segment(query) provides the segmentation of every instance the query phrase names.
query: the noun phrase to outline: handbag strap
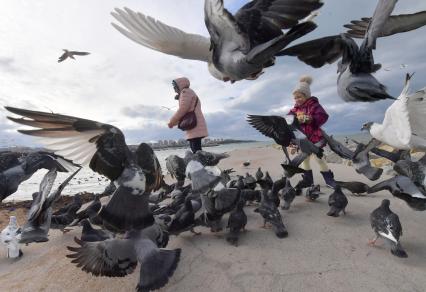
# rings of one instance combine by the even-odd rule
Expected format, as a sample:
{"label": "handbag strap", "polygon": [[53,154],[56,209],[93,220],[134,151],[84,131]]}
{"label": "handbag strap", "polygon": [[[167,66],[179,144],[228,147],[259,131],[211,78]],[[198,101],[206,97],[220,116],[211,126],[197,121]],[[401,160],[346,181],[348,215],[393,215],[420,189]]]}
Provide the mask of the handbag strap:
{"label": "handbag strap", "polygon": [[196,95],[196,102],[194,108],[191,112],[194,112],[198,104],[198,98]]}

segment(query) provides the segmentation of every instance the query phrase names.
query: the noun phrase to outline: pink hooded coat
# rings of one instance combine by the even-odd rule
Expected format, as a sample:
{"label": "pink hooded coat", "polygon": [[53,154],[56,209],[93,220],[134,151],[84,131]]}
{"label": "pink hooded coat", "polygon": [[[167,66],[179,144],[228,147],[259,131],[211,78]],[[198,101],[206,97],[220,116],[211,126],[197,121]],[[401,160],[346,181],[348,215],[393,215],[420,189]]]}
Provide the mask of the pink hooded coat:
{"label": "pink hooded coat", "polygon": [[196,127],[190,130],[186,131],[186,139],[200,138],[208,136],[208,133],[205,119],[201,110],[201,102],[200,100],[192,89],[189,88],[190,84],[189,80],[187,78],[183,77],[174,80],[178,86],[180,91],[179,98],[179,107],[177,111],[170,120],[172,127],[177,126],[181,118],[188,112],[192,111],[196,103],[197,97],[199,102],[195,108],[195,112],[197,120],[197,124]]}

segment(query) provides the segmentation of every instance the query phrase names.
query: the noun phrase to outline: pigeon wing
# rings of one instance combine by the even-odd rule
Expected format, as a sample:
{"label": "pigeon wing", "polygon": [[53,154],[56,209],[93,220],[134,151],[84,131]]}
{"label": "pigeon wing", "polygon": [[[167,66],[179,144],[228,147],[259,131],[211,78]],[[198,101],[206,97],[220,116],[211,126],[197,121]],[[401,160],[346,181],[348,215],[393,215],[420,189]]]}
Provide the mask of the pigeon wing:
{"label": "pigeon wing", "polygon": [[75,237],[74,240],[80,246],[76,247],[67,247],[72,253],[67,255],[67,257],[72,259],[71,263],[74,263],[84,271],[92,274],[96,276],[123,277],[133,272],[137,264],[137,258],[132,240],[122,239],[109,239],[104,241],[94,242],[85,242]]}
{"label": "pigeon wing", "polygon": [[7,117],[11,120],[20,124],[40,128],[36,130],[17,130],[22,133],[43,138],[40,142],[44,144],[51,149],[57,154],[83,165],[89,165],[91,169],[101,174],[106,176],[113,181],[121,175],[128,150],[123,133],[117,128],[111,125],[76,117],[58,114],[27,110],[18,108],[6,107],[6,110],[26,118],[17,118]]}
{"label": "pigeon wing", "polygon": [[53,170],[49,170],[49,172],[45,174],[41,182],[39,187],[39,191],[37,197],[34,199],[28,214],[28,221],[32,221],[39,216],[40,212],[43,210],[43,206],[48,197],[53,185],[57,175],[57,173],[56,169],[51,169]]}
{"label": "pigeon wing", "polygon": [[[396,15],[390,16],[386,22],[383,26],[378,36],[379,37],[383,37],[392,35],[417,29],[425,25],[426,25],[426,11],[423,11],[412,14],[406,14]],[[358,20],[352,20],[350,24],[343,25],[348,29],[347,33],[350,37],[359,38],[364,38],[366,32],[371,18],[365,17]]]}
{"label": "pigeon wing", "polygon": [[272,138],[278,144],[285,147],[289,146],[292,139],[295,139],[295,135],[287,123],[285,118],[278,116],[268,116],[252,115],[248,115],[247,119],[248,123],[261,133],[266,136]]}
{"label": "pigeon wing", "polygon": [[160,52],[186,59],[198,60],[207,62],[210,58],[211,54],[209,50],[210,44],[209,38],[200,35],[187,33],[177,28],[165,24],[149,16],[143,14],[139,12],[135,12],[127,8],[123,10],[116,8],[112,15],[123,27],[113,23],[111,25],[128,38],[141,45]]}
{"label": "pigeon wing", "polygon": [[342,57],[343,52],[345,51],[349,43],[339,35],[334,35],[305,42],[285,49],[281,51],[275,56],[295,56],[301,61],[315,68],[319,68],[326,64],[331,64]]}

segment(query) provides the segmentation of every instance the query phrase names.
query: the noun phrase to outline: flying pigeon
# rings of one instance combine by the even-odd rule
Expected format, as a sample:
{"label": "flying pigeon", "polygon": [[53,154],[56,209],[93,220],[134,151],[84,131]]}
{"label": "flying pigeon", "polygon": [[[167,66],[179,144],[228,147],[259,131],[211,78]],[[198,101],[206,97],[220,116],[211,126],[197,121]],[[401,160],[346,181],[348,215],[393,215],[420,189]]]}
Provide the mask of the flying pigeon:
{"label": "flying pigeon", "polygon": [[[130,39],[137,43],[154,50],[183,58],[207,62],[209,71],[212,76],[222,81],[229,81],[233,82],[244,79],[254,80],[262,73],[265,68],[273,65],[275,60],[275,54],[284,48],[291,42],[303,36],[316,28],[316,24],[309,20],[301,21],[315,10],[319,9],[324,4],[318,0],[301,0],[296,2],[291,0],[252,1],[244,5],[233,15],[224,7],[223,0],[204,0],[204,7],[205,22],[210,38],[195,34],[189,34],[177,28],[169,26],[151,17],[127,8],[123,10],[117,8],[111,14],[122,26],[112,23],[113,27]],[[282,29],[290,29],[284,34]]]}
{"label": "flying pigeon", "polygon": [[370,187],[367,193],[374,193],[383,190],[387,190],[394,196],[406,202],[408,206],[412,208],[413,210],[422,211],[426,210],[426,191],[421,187],[416,186],[408,177],[399,175],[383,181],[377,184]]}
{"label": "flying pigeon", "polygon": [[315,68],[321,67],[327,63],[331,64],[340,59],[338,65],[337,92],[342,99],[348,102],[353,102],[357,101],[366,102],[372,102],[385,99],[395,99],[387,93],[386,87],[377,80],[372,74],[381,68],[381,65],[374,63],[373,51],[376,47],[376,40],[383,30],[388,19],[393,10],[397,0],[379,0],[371,20],[369,23],[364,39],[360,47],[357,44],[351,37],[345,34],[324,37],[303,43],[297,45],[283,50],[277,55],[283,55],[296,56],[302,61]]}
{"label": "flying pigeon", "polygon": [[40,128],[36,130],[18,130],[22,133],[43,138],[41,142],[47,145],[47,147],[82,165],[87,165],[93,170],[115,182],[118,186],[107,205],[102,207],[99,215],[111,230],[122,231],[129,230],[133,228],[142,228],[152,225],[154,219],[149,209],[148,198],[150,191],[160,188],[162,177],[161,168],[154,153],[147,144],[142,143],[132,152],[126,144],[124,136],[121,130],[111,125],[71,116],[7,107],[8,111],[27,118],[8,118],[13,121],[29,126]]}
{"label": "flying pigeon", "polygon": [[41,151],[26,153],[11,151],[5,151],[0,153],[0,202],[12,194],[16,192],[20,184],[31,177],[34,173],[40,169],[55,169],[60,172],[75,171],[79,166],[60,156],[52,153]]}
{"label": "flying pigeon", "polygon": [[58,63],[62,62],[68,58],[74,59],[75,60],[74,56],[83,56],[91,54],[88,52],[71,51],[64,49],[63,49],[64,53],[59,57],[58,62]]}
{"label": "flying pigeon", "polygon": [[344,188],[348,190],[354,194],[358,196],[362,194],[366,194],[368,192],[369,188],[370,187],[366,184],[361,182],[353,181],[346,182],[340,181],[336,181],[337,186],[338,185],[342,188]]}
{"label": "flying pigeon", "polygon": [[127,233],[125,238],[118,238],[95,242],[87,242],[74,238],[79,247],[67,247],[72,253],[66,256],[72,259],[71,263],[74,263],[84,271],[95,276],[124,277],[134,271],[139,261],[140,265],[140,276],[136,291],[140,292],[159,289],[168,283],[169,278],[174,274],[180,259],[181,249],[167,250],[169,249],[160,249],[158,238],[166,236],[157,223],[144,229],[138,230],[132,230]]}
{"label": "flying pigeon", "polygon": [[52,169],[44,176],[40,184],[39,191],[33,194],[33,201],[27,215],[27,222],[23,225],[20,243],[43,242],[48,241],[48,233],[51,226],[52,206],[59,197],[63,190],[74,176],[78,173],[79,169],[72,174],[66,179],[59,186],[54,192],[51,192],[52,187],[57,175],[56,169]]}
{"label": "flying pigeon", "polygon": [[392,212],[389,207],[390,205],[390,200],[384,199],[379,207],[373,211],[370,215],[370,220],[371,226],[376,235],[375,239],[368,242],[372,245],[374,245],[377,239],[380,237],[382,238],[391,245],[391,253],[396,256],[403,258],[409,257],[403,249],[401,245],[399,240],[402,233],[402,227],[398,215]]}

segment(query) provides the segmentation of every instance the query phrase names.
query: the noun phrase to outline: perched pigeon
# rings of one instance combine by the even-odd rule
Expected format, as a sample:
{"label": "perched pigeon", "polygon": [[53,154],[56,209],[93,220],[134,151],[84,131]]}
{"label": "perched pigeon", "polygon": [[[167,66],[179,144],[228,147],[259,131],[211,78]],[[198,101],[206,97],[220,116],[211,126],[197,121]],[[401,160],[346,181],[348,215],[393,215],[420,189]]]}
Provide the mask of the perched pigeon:
{"label": "perched pigeon", "polygon": [[248,173],[246,173],[246,177],[245,175],[244,180],[245,188],[254,190],[256,187],[256,182],[257,182],[255,178],[251,175]]}
{"label": "perched pigeon", "polygon": [[369,186],[364,183],[360,182],[352,181],[346,182],[340,181],[336,181],[336,184],[340,186],[342,188],[344,188],[348,190],[354,194],[359,196],[359,195],[368,193],[369,187]]}
{"label": "perched pigeon", "polygon": [[85,208],[82,210],[76,213],[76,217],[74,221],[68,225],[71,226],[75,226],[81,221],[85,219],[91,219],[98,215],[99,210],[101,209],[102,205],[100,201],[100,196],[95,196],[94,200]]}
{"label": "perched pigeon", "polygon": [[348,201],[346,197],[343,193],[340,186],[337,185],[334,190],[334,192],[329,196],[328,203],[329,207],[330,205],[330,209],[327,215],[329,216],[338,217],[341,210],[345,215],[345,209],[348,203]]}
{"label": "perched pigeon", "polygon": [[4,151],[0,153],[0,202],[10,195],[16,192],[20,184],[31,177],[34,173],[40,169],[45,169],[50,170],[54,168],[60,172],[74,171],[79,166],[69,161],[58,155],[52,153],[41,151],[27,153]]}
{"label": "perched pigeon", "polygon": [[273,229],[275,233],[278,238],[284,238],[288,236],[288,232],[284,224],[280,213],[271,195],[272,192],[265,189],[262,193],[262,198],[261,205],[253,211],[257,213],[260,213],[264,220],[264,228],[267,222],[271,224]]}
{"label": "perched pigeon", "polygon": [[261,169],[261,167],[259,167],[255,174],[255,177],[257,181],[258,181],[263,178],[264,174]]}
{"label": "perched pigeon", "polygon": [[415,149],[426,151],[426,129],[424,126],[426,122],[426,87],[412,94],[409,93],[409,88],[410,80],[412,75],[407,74],[404,88],[399,96],[386,111],[382,124],[368,122],[363,125],[362,129],[370,132],[371,136],[384,143],[398,149],[408,150]]}
{"label": "perched pigeon", "polygon": [[154,290],[158,289],[166,285],[169,279],[175,271],[180,259],[181,249],[168,250],[159,248],[158,238],[164,237],[164,231],[156,224],[154,224],[142,230],[132,230],[127,233],[125,238],[118,238],[95,242],[85,242],[79,239],[74,238],[79,247],[67,247],[72,253],[67,255],[73,262],[84,271],[92,274],[96,276],[123,277],[134,272],[138,262],[141,264],[139,282],[136,288],[138,292]]}
{"label": "perched pigeon", "polygon": [[398,174],[406,176],[415,184],[420,188],[425,188],[426,176],[426,154],[421,158],[415,162],[410,159],[401,159],[395,163],[393,168]]}
{"label": "perched pigeon", "polygon": [[247,223],[247,216],[244,211],[244,204],[245,204],[244,200],[240,199],[237,204],[235,208],[230,214],[229,216],[227,228],[229,229],[229,233],[226,238],[227,241],[231,244],[237,247],[239,238],[239,234],[241,230],[245,230],[245,227]]}
{"label": "perched pigeon", "polygon": [[289,179],[286,179],[286,184],[284,188],[282,190],[282,195],[284,203],[283,204],[282,209],[284,210],[288,210],[296,195],[296,191],[292,186]]}
{"label": "perched pigeon", "polygon": [[372,102],[384,99],[395,99],[387,93],[386,87],[377,80],[372,74],[381,68],[381,65],[374,63],[373,51],[376,47],[376,39],[381,33],[389,16],[393,10],[397,0],[379,0],[373,15],[372,19],[369,23],[367,31],[362,44],[359,48],[357,43],[346,34],[325,37],[306,42],[289,48],[282,51],[277,55],[283,55],[296,56],[302,61],[315,68],[322,67],[326,62],[330,64],[341,58],[338,64],[337,90],[340,97],[344,100],[348,102],[360,101],[365,102]]}
{"label": "perched pigeon", "polygon": [[368,193],[374,193],[383,190],[387,190],[394,196],[404,201],[413,209],[418,211],[422,211],[426,210],[426,193],[423,188],[417,187],[408,177],[404,176],[396,176],[389,179],[383,181],[369,188]]}
{"label": "perched pigeon", "polygon": [[173,219],[167,229],[168,233],[172,235],[177,235],[188,230],[197,235],[201,234],[194,231],[194,227],[196,226],[195,219],[195,214],[191,200],[190,196],[187,196],[184,203],[181,207],[176,213]]}
{"label": "perched pigeon", "polygon": [[402,234],[402,227],[398,215],[392,212],[389,207],[390,205],[390,200],[384,199],[379,207],[373,211],[370,215],[370,222],[373,229],[376,235],[375,239],[368,242],[373,246],[379,237],[383,238],[385,241],[391,245],[391,253],[396,256],[404,258],[408,257],[407,253],[403,249],[399,241],[400,237]]}
{"label": "perched pigeon", "polygon": [[248,161],[243,162],[243,166],[247,167],[251,164],[250,160],[246,160]]}
{"label": "perched pigeon", "polygon": [[83,56],[91,54],[88,52],[71,51],[64,49],[63,49],[64,53],[59,57],[58,62],[58,63],[62,62],[68,58],[74,59],[75,60],[74,56]]}
{"label": "perched pigeon", "polygon": [[149,146],[143,143],[139,145],[135,151],[131,151],[125,142],[125,138],[121,130],[111,125],[85,119],[57,114],[7,107],[9,111],[27,118],[16,119],[8,117],[13,121],[41,129],[35,130],[18,130],[22,133],[45,138],[41,142],[57,152],[74,161],[83,165],[87,165],[93,170],[115,182],[118,186],[107,205],[102,207],[99,215],[110,229],[121,231],[129,230],[133,228],[143,228],[152,224],[154,219],[149,209],[148,198],[150,191],[160,188],[162,177],[162,172],[155,154]]}
{"label": "perched pigeon", "polygon": [[[291,42],[315,29],[316,25],[310,21],[298,23],[304,18],[324,4],[317,0],[301,0],[296,2],[289,0],[252,1],[241,7],[233,16],[224,6],[223,0],[205,0],[204,10],[205,22],[210,38],[195,34],[190,34],[174,27],[169,26],[153,18],[126,8],[122,10],[117,8],[111,14],[124,28],[113,23],[111,24],[125,36],[141,45],[157,51],[187,59],[197,60],[207,62],[209,71],[212,76],[222,81],[236,81],[244,79],[256,79],[262,72],[264,68],[274,64],[275,54]],[[281,29],[291,29],[285,35]]]}
{"label": "perched pigeon", "polygon": [[78,173],[79,169],[72,174],[59,185],[58,189],[53,192],[51,190],[57,174],[56,170],[52,169],[44,176],[42,181],[40,184],[39,192],[33,193],[33,201],[27,216],[27,220],[22,229],[20,243],[43,242],[48,241],[48,233],[51,226],[52,209],[52,205],[59,197],[64,189],[72,178]]}
{"label": "perched pigeon", "polygon": [[90,222],[86,219],[85,219],[78,223],[84,227],[82,229],[81,240],[87,242],[92,242],[101,241],[113,238],[113,234],[107,231],[100,229],[95,229],[91,226]]}
{"label": "perched pigeon", "polygon": [[311,201],[315,201],[318,197],[319,199],[320,191],[320,185],[310,185],[306,190],[305,194],[306,200]]}
{"label": "perched pigeon", "polygon": [[183,186],[186,176],[185,172],[187,163],[184,158],[182,158],[176,155],[171,155],[166,158],[166,167],[172,178],[176,178],[178,185],[179,186]]}

